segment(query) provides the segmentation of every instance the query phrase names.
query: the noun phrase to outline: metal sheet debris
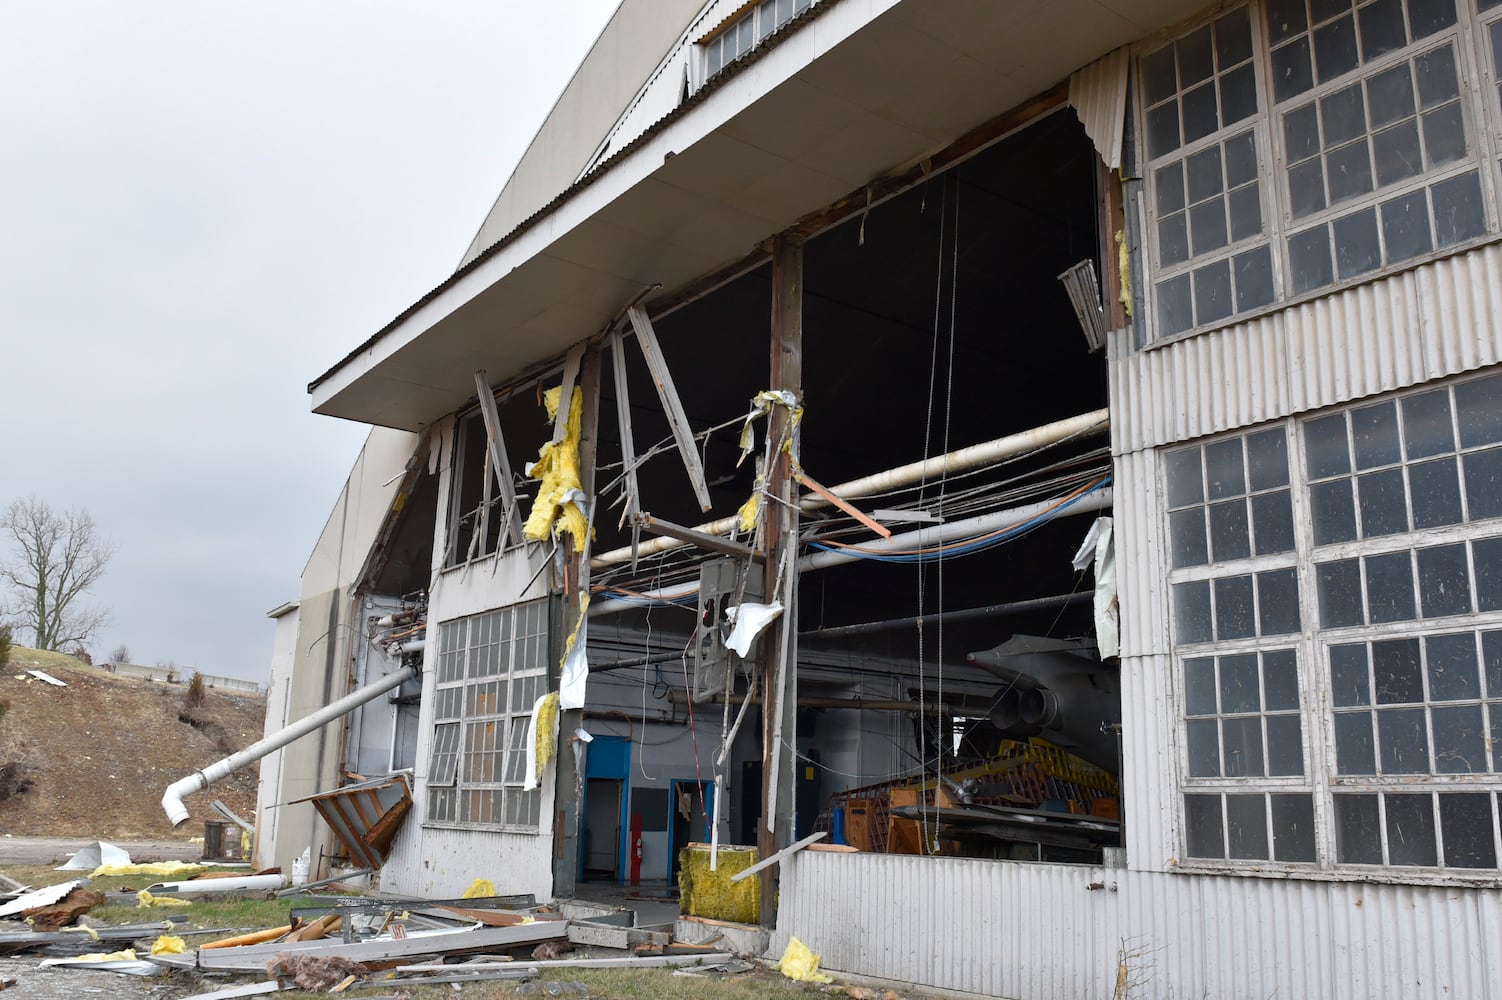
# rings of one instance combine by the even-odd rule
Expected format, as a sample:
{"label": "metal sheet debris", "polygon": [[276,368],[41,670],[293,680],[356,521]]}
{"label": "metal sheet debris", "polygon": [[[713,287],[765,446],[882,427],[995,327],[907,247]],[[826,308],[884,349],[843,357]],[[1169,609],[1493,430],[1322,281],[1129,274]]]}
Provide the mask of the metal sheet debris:
{"label": "metal sheet debris", "polygon": [[100,841],[96,841],[86,845],[73,854],[67,863],[54,869],[58,871],[92,871],[104,865],[123,865],[132,863],[128,852],[112,844]]}
{"label": "metal sheet debris", "polygon": [[77,879],[55,885],[43,887],[21,895],[0,907],[0,918],[12,917],[30,909],[52,904],[64,898],[75,888],[83,884],[85,880]]}
{"label": "metal sheet debris", "polygon": [[38,669],[29,669],[27,672],[30,676],[43,681],[53,686],[62,687],[69,686],[63,681]]}

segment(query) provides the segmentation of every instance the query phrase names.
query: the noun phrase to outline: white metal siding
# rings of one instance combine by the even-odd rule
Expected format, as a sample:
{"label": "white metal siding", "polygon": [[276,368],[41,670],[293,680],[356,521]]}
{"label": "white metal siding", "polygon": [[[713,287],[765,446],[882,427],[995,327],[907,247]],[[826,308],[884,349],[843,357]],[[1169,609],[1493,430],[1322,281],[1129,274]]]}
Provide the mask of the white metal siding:
{"label": "white metal siding", "polygon": [[1492,244],[1229,327],[1132,354],[1119,354],[1110,366],[1113,445],[1120,455],[1344,402],[1496,363],[1502,354],[1502,245]]}
{"label": "white metal siding", "polygon": [[1125,998],[1202,998],[1233,1000],[1288,998],[1495,1000],[1502,996],[1495,945],[1502,920],[1502,891],[1185,875],[1053,865],[935,859],[869,854],[839,855],[804,853],[785,865],[774,954],[795,934],[819,955],[825,968],[987,996],[1037,1000],[1116,997],[1118,964],[1125,962]]}

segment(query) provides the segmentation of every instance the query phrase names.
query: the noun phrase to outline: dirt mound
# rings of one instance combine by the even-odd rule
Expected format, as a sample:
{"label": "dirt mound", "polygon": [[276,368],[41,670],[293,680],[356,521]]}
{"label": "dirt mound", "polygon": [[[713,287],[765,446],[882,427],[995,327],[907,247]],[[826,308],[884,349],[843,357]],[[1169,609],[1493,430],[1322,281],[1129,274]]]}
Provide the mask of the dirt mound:
{"label": "dirt mound", "polygon": [[[8,704],[0,720],[0,831],[19,836],[54,836],[116,839],[161,837],[172,832],[159,801],[168,784],[262,738],[266,705],[263,696],[207,691],[201,706],[184,705],[185,686],[119,677],[57,654],[14,647],[9,664],[0,671],[0,704]],[[219,798],[240,816],[253,817],[259,770],[253,765],[186,799],[192,818],[178,835],[200,835],[204,818],[216,818],[209,804]],[[35,667],[67,683],[58,688],[25,673]]]}

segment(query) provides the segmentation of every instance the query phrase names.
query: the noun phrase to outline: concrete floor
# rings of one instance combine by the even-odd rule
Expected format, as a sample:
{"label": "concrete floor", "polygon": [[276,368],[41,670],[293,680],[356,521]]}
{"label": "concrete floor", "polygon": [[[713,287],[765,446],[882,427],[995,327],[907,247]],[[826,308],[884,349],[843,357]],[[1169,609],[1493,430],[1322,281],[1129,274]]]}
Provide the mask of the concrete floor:
{"label": "concrete floor", "polygon": [[[578,882],[576,889],[576,898],[583,901],[622,906],[635,910],[637,915],[636,925],[641,926],[674,922],[680,913],[677,898],[667,898],[668,884],[663,880],[644,880],[637,886],[611,881],[598,881]],[[632,899],[631,896],[652,897]]]}

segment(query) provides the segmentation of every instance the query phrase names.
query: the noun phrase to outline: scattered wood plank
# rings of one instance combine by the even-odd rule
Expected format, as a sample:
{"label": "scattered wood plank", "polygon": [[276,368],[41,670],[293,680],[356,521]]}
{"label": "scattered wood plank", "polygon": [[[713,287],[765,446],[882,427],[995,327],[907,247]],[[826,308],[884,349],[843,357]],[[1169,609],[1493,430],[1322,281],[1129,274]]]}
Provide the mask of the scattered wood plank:
{"label": "scattered wood plank", "polygon": [[749,867],[731,876],[730,882],[738,882],[792,855],[827,836],[827,832],[821,831],[810,835],[790,845]]}
{"label": "scattered wood plank", "polygon": [[206,951],[200,948],[197,967],[205,971],[229,971],[252,972],[264,968],[266,962],[280,952],[309,953],[324,957],[340,957],[361,962],[400,958],[406,956],[458,953],[538,943],[567,937],[566,923],[561,921],[541,921],[531,924],[512,927],[485,927],[429,932],[410,933],[405,939],[376,939],[350,943],[323,941],[260,944]]}

